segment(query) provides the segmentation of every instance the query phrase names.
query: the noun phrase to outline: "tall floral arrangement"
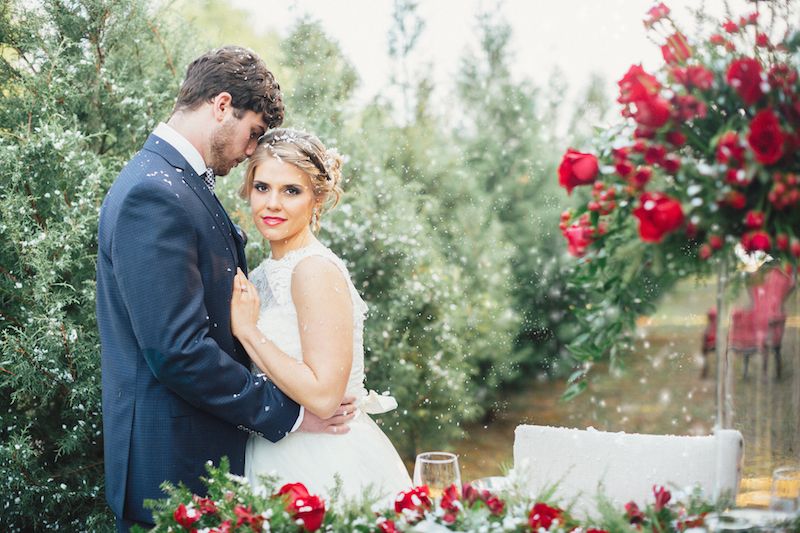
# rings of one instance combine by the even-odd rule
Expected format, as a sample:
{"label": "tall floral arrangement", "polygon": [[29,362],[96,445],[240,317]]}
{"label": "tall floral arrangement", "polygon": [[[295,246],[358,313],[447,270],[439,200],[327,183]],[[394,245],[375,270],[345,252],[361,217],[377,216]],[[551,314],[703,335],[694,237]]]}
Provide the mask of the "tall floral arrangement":
{"label": "tall floral arrangement", "polygon": [[[558,170],[559,183],[571,194],[575,188],[590,188],[586,203],[563,213],[560,226],[571,254],[584,259],[573,281],[605,301],[606,316],[596,307],[575,311],[597,336],[581,338],[572,346],[574,355],[585,361],[597,359],[617,349],[616,341],[640,312],[646,311],[654,292],[689,274],[707,272],[712,262],[727,261],[736,246],[751,254],[764,253],[794,269],[800,257],[800,97],[798,74],[800,35],[794,27],[778,27],[793,8],[788,2],[763,13],[754,2],[754,11],[715,22],[714,33],[694,39],[682,31],[666,5],[661,2],[648,11],[643,25],[660,47],[664,62],[652,72],[633,64],[619,81],[620,123],[598,135],[590,150],[567,149]],[[585,369],[572,377],[575,386]]]}

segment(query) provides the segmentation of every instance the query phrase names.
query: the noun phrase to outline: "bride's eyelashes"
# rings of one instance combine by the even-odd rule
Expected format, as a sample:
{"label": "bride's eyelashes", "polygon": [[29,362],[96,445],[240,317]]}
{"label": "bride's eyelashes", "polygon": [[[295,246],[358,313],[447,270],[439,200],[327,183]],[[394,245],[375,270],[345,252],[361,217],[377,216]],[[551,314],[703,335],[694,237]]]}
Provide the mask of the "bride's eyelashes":
{"label": "bride's eyelashes", "polygon": [[[283,187],[282,191],[291,196],[297,196],[303,193],[303,187],[296,185],[288,185]],[[262,193],[264,192],[268,192],[270,188],[269,185],[259,181],[254,181],[253,188],[257,191]]]}

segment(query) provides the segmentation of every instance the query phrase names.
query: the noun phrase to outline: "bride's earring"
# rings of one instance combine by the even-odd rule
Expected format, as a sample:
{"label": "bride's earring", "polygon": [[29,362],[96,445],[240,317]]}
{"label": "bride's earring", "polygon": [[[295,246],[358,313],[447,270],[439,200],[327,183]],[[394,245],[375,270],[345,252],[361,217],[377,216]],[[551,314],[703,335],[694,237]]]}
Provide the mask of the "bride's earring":
{"label": "bride's earring", "polygon": [[311,223],[312,229],[317,229],[319,224],[317,207],[314,207],[312,212],[312,216]]}

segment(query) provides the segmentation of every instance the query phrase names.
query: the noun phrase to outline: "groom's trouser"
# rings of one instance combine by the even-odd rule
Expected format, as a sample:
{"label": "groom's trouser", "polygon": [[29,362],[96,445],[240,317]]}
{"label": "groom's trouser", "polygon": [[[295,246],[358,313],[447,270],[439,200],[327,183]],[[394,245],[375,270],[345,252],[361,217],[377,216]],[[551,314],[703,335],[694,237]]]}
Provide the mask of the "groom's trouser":
{"label": "groom's trouser", "polygon": [[117,533],[129,533],[130,529],[135,525],[142,527],[144,529],[149,530],[153,528],[155,524],[150,524],[127,519],[123,518],[116,517],[116,529]]}

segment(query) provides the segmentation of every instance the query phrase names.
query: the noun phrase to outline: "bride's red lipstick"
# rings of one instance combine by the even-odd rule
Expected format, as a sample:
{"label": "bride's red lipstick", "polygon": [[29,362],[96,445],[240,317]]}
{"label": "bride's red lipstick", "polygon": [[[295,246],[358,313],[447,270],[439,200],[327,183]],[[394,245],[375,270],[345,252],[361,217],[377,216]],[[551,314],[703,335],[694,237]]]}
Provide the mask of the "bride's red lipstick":
{"label": "bride's red lipstick", "polygon": [[278,217],[262,217],[263,222],[267,225],[270,226],[276,226],[286,221],[286,219]]}

